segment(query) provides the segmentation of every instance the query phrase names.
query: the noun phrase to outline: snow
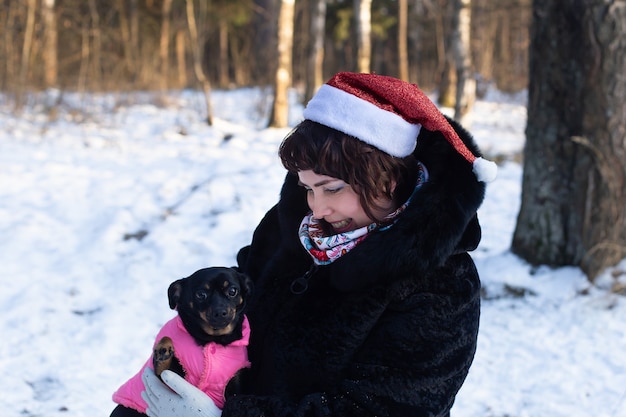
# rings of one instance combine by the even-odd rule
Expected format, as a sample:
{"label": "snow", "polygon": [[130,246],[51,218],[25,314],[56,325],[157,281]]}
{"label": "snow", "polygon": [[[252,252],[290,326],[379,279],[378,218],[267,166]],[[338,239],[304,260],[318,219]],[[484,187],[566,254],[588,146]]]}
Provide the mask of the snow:
{"label": "snow", "polygon": [[[174,91],[159,97],[149,93],[71,94],[52,91],[32,96],[22,112],[14,112],[7,97],[0,96],[0,316],[0,357],[2,417],[108,416],[113,407],[111,392],[138,370],[148,356],[156,332],[174,313],[168,306],[166,293],[169,283],[205,266],[234,265],[236,250],[248,243],[255,225],[277,199],[284,172],[277,158],[277,146],[290,129],[264,129],[269,109],[268,93],[260,89],[242,89],[212,92],[215,121],[213,128],[204,123],[203,97],[192,91]],[[483,241],[473,255],[482,278],[484,296],[476,360],[452,410],[452,417],[626,417],[626,299],[611,287],[626,282],[626,260],[606,271],[592,285],[578,268],[531,267],[509,251],[520,200],[522,168],[515,157],[524,146],[525,95],[512,96],[493,92],[477,103],[468,126],[487,156],[499,160],[498,178],[490,184],[479,214],[483,228]],[[302,106],[293,104],[290,119],[294,125],[301,118]]]}

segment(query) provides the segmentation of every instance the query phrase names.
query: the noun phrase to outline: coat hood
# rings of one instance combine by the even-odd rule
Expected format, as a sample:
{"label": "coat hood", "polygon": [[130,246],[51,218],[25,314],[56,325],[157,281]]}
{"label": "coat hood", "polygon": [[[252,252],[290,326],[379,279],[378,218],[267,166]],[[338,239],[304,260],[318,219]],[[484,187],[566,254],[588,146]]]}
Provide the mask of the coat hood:
{"label": "coat hood", "polygon": [[[453,149],[440,132],[432,132],[422,128],[418,137],[416,150],[412,154],[427,167],[429,175],[428,181],[416,191],[411,202],[392,227],[383,232],[374,232],[359,244],[359,250],[353,250],[333,263],[330,281],[338,290],[353,291],[376,283],[389,284],[388,280],[401,279],[405,276],[419,276],[443,265],[451,255],[473,250],[477,247],[481,237],[481,231],[476,212],[484,198],[485,183],[477,181],[470,165]],[[298,239],[297,232],[300,222],[309,210],[306,200],[306,191],[298,185],[297,175],[288,173],[284,182],[278,207],[280,223],[280,232],[298,255],[306,254]],[[454,121],[448,120],[466,145],[475,155],[480,156],[480,152],[470,134]],[[385,276],[381,276],[380,271],[385,271]]]}

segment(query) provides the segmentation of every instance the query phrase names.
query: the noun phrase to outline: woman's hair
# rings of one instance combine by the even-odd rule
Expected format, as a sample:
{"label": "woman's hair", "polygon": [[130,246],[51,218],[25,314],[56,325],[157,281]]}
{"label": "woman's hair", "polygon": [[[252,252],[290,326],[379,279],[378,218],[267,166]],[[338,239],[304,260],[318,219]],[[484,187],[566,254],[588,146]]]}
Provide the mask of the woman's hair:
{"label": "woman's hair", "polygon": [[415,185],[417,162],[413,156],[402,158],[394,157],[349,135],[312,121],[304,120],[284,139],[279,149],[279,155],[285,168],[292,173],[309,169],[319,175],[324,175],[340,179],[350,185],[360,198],[360,202],[366,214],[374,220],[381,221],[373,215],[377,198],[384,197],[399,205],[408,199]]}

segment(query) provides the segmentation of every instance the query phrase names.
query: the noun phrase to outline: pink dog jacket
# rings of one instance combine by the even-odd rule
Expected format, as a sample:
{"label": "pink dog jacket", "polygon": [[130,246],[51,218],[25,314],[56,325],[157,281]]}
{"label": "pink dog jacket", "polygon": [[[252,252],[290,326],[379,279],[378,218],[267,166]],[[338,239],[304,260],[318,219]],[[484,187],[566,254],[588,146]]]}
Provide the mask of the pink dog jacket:
{"label": "pink dog jacket", "polygon": [[[250,366],[247,353],[247,346],[249,342],[250,329],[247,317],[244,317],[242,330],[243,338],[225,346],[212,342],[204,346],[199,346],[185,328],[180,317],[176,316],[164,325],[157,336],[155,344],[163,337],[167,336],[172,339],[176,356],[186,373],[185,379],[209,395],[220,409],[225,405],[224,392],[227,384],[239,369]],[[147,408],[147,403],[140,397],[144,387],[141,376],[146,366],[153,369],[152,354],[140,371],[120,387],[113,395],[113,401],[129,408],[145,413]]]}

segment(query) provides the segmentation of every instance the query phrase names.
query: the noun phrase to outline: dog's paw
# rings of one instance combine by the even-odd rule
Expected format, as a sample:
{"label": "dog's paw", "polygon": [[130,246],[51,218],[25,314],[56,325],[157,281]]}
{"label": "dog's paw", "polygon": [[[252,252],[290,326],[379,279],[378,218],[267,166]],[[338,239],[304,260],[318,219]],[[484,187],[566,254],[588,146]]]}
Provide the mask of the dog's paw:
{"label": "dog's paw", "polygon": [[164,337],[155,345],[153,353],[153,363],[154,371],[157,376],[160,376],[163,371],[171,368],[174,358],[174,347],[173,342],[170,337]]}

